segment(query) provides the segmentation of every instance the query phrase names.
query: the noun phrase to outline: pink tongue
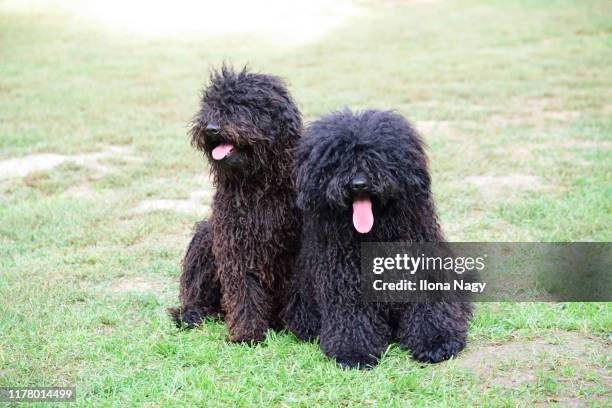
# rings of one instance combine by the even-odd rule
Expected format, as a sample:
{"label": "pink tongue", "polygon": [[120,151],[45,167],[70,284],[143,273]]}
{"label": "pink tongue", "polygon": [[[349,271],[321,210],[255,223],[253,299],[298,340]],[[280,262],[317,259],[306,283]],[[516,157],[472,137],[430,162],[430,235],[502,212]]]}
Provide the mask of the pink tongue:
{"label": "pink tongue", "polygon": [[221,144],[217,146],[212,150],[212,156],[214,160],[221,160],[225,158],[234,148],[234,146],[230,144]]}
{"label": "pink tongue", "polygon": [[372,228],[374,221],[374,217],[372,211],[372,205],[371,201],[369,197],[362,197],[356,198],[353,202],[353,223],[355,228],[359,233],[364,234],[369,232]]}

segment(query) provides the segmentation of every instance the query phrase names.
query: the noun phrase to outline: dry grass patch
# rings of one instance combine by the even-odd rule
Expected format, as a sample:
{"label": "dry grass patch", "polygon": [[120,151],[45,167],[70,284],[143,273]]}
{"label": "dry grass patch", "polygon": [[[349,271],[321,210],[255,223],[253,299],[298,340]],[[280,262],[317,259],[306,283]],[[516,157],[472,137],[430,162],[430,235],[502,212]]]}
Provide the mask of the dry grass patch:
{"label": "dry grass patch", "polygon": [[139,276],[135,277],[124,277],[114,280],[110,286],[109,290],[113,293],[138,292],[145,292],[162,293],[168,290],[174,282],[172,279],[163,277],[155,276],[143,277],[145,276]]}
{"label": "dry grass patch", "polygon": [[610,345],[598,339],[585,336],[579,333],[571,332],[553,331],[547,337],[540,334],[538,338],[531,340],[518,340],[507,342],[502,344],[478,345],[471,346],[457,358],[456,363],[458,367],[466,369],[479,378],[483,389],[495,386],[506,388],[519,388],[524,385],[536,383],[539,371],[553,371],[569,365],[576,374],[567,378],[559,376],[560,381],[576,382],[582,385],[593,383],[587,372],[595,370],[606,387],[612,390],[612,379],[609,367],[594,365],[593,360],[599,356],[607,356],[611,359]]}
{"label": "dry grass patch", "polygon": [[100,178],[113,171],[115,167],[102,162],[107,159],[119,159],[125,162],[141,161],[144,158],[132,154],[132,148],[127,146],[116,146],[110,145],[97,152],[77,154],[76,155],[46,154],[37,154],[29,155],[18,158],[0,161],[0,179],[11,178],[25,177],[33,173],[48,171],[64,163],[71,163],[92,169],[95,173],[93,178]]}
{"label": "dry grass patch", "polygon": [[490,201],[495,201],[501,199],[507,200],[518,192],[529,191],[541,192],[549,190],[552,187],[539,177],[531,175],[517,174],[502,176],[492,176],[488,175],[478,176],[470,176],[463,179],[468,183],[474,186],[485,200]]}
{"label": "dry grass patch", "polygon": [[210,190],[199,190],[191,193],[188,199],[150,199],[142,201],[128,212],[131,214],[144,214],[159,211],[172,211],[176,212],[196,214],[204,216],[209,214],[211,209],[209,205],[203,204],[211,202],[213,192]]}

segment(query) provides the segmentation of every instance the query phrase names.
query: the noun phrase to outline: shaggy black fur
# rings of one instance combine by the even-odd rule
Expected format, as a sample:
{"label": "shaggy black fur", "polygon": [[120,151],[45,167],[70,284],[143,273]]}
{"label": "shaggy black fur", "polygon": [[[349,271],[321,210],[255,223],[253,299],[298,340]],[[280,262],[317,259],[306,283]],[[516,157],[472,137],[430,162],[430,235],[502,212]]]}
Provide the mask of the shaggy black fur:
{"label": "shaggy black fur", "polygon": [[[431,192],[427,158],[420,137],[407,121],[398,114],[371,110],[357,115],[347,111],[331,114],[313,123],[306,131],[298,147],[297,162],[298,204],[304,212],[302,244],[289,303],[282,315],[288,326],[300,339],[307,340],[319,336],[322,351],[342,366],[364,368],[375,365],[390,341],[397,339],[401,347],[410,350],[416,360],[428,362],[437,362],[450,358],[464,348],[471,307],[470,303],[366,303],[361,299],[360,278],[360,243],[401,241],[414,242],[442,242],[444,238],[438,223]],[[359,234],[353,225],[351,206],[355,197],[370,196],[375,222],[369,233]]]}
{"label": "shaggy black fur", "polygon": [[[181,307],[169,310],[177,325],[193,327],[207,317],[224,317],[232,341],[261,341],[268,327],[279,327],[278,315],[286,297],[287,285],[297,252],[301,222],[296,204],[296,191],[293,179],[293,149],[301,136],[302,126],[300,113],[281,79],[274,76],[251,73],[244,70],[238,73],[225,67],[211,76],[210,85],[204,90],[200,110],[193,121],[191,132],[192,144],[209,158],[216,191],[213,200],[211,220],[198,223],[184,259],[180,285]],[[234,149],[222,159],[212,157],[214,149],[223,145],[231,145]]]}

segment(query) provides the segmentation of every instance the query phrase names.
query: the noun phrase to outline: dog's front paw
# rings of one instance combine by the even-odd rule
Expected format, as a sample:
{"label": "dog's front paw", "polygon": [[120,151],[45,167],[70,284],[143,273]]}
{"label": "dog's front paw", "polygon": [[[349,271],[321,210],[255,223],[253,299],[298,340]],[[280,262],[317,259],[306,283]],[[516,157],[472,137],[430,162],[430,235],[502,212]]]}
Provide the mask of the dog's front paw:
{"label": "dog's front paw", "polygon": [[247,344],[252,345],[259,343],[265,340],[265,331],[259,330],[251,330],[237,329],[239,330],[234,330],[230,333],[229,340],[235,343],[243,343]]}
{"label": "dog's front paw", "polygon": [[172,320],[178,328],[185,329],[192,329],[198,326],[207,318],[222,318],[222,314],[217,311],[206,310],[201,308],[188,306],[189,307],[180,307],[168,308],[167,310]]}
{"label": "dog's front paw", "polygon": [[434,341],[427,344],[422,344],[411,347],[411,353],[414,358],[415,359],[422,362],[437,363],[448,359],[458,354],[465,346],[465,341],[456,339],[448,339],[444,341]]}
{"label": "dog's front paw", "polygon": [[354,369],[365,370],[370,369],[374,367],[378,364],[379,359],[373,356],[360,353],[351,353],[349,354],[344,354],[341,356],[332,357],[335,361],[338,366],[344,369]]}
{"label": "dog's front paw", "polygon": [[345,369],[350,369],[367,370],[372,368],[376,366],[378,362],[377,360],[373,362],[368,363],[368,362],[359,361],[347,359],[340,359],[335,359],[336,363],[340,368]]}
{"label": "dog's front paw", "polygon": [[190,329],[194,328],[202,322],[203,318],[199,312],[190,308],[184,309],[180,307],[173,308],[168,308],[168,312],[172,320],[178,328],[183,329]]}

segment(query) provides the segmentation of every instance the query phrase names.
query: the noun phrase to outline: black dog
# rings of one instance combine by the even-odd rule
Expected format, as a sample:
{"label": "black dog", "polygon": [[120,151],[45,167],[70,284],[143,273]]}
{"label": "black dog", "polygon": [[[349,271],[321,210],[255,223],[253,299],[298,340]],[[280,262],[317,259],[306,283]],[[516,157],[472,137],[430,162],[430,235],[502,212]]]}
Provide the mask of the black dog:
{"label": "black dog", "polygon": [[211,220],[199,222],[183,262],[180,295],[181,307],[169,310],[178,326],[194,327],[207,317],[225,317],[231,341],[262,341],[268,328],[280,326],[279,313],[286,300],[287,286],[297,253],[301,221],[296,203],[296,191],[293,179],[293,151],[301,135],[302,125],[300,113],[281,79],[274,76],[250,73],[245,70],[236,73],[224,66],[221,71],[212,75],[210,84],[204,91],[200,110],[193,122],[191,133],[193,145],[205,153],[210,162],[216,190],[213,200]]}
{"label": "black dog", "polygon": [[397,339],[402,348],[409,349],[418,361],[438,362],[452,357],[464,348],[471,307],[470,303],[366,303],[362,300],[360,284],[360,242],[443,242],[444,238],[438,223],[431,192],[427,158],[419,135],[403,117],[391,112],[367,111],[358,115],[345,111],[324,117],[309,126],[298,148],[297,161],[298,204],[304,211],[302,244],[290,300],[283,316],[289,328],[302,340],[319,337],[322,351],[342,366],[364,368],[375,365],[391,340]]}

